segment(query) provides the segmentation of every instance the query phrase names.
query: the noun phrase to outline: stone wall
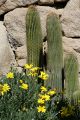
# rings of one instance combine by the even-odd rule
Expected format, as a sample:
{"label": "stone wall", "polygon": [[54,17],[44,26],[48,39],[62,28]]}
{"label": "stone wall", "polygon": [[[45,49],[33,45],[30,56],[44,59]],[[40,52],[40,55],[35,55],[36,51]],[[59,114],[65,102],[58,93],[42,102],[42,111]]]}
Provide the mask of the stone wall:
{"label": "stone wall", "polygon": [[12,64],[20,70],[26,62],[27,53],[26,48],[26,44],[25,46],[26,40],[26,32],[25,19],[29,5],[34,4],[35,4],[35,6],[39,12],[41,21],[42,30],[43,36],[43,40],[46,36],[46,21],[47,15],[51,12],[56,13],[59,15],[62,27],[63,39],[64,56],[70,52],[72,52],[76,55],[78,59],[79,65],[80,67],[80,0],[0,0],[0,73],[1,73],[5,74],[9,69]]}

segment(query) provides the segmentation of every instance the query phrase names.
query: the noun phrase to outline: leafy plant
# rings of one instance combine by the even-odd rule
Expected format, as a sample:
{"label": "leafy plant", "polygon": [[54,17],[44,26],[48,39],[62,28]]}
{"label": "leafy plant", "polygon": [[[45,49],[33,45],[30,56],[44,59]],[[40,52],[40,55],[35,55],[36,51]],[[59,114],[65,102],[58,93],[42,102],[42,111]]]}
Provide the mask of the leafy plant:
{"label": "leafy plant", "polygon": [[33,67],[33,65],[31,65],[25,64],[26,74],[23,72],[20,73],[16,70],[12,69],[7,75],[2,77],[0,80],[0,119],[3,120],[27,120],[25,119],[32,120],[52,120],[58,116],[55,116],[54,110],[51,103],[53,97],[54,98],[56,95],[56,91],[49,89],[44,86],[41,85],[43,84],[38,84],[38,79],[40,76],[42,81],[43,80],[44,82],[44,78],[47,80],[47,78],[44,77],[46,76],[48,75],[42,71],[40,71],[44,73],[43,77],[42,75],[41,77],[41,72],[38,76],[39,67]]}

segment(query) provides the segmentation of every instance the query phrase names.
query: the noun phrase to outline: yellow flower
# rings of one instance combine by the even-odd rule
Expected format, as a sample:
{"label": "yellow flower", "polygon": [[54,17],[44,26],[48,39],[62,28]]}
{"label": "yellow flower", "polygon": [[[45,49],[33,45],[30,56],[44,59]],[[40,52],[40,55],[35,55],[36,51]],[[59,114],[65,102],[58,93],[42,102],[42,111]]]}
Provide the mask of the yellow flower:
{"label": "yellow flower", "polygon": [[10,90],[11,89],[9,85],[8,84],[4,84],[2,90],[4,92],[6,92]]}
{"label": "yellow flower", "polygon": [[41,68],[38,67],[34,67],[30,69],[32,72],[35,72]]}
{"label": "yellow flower", "polygon": [[25,64],[24,67],[26,69],[30,69],[34,66],[31,64]]}
{"label": "yellow flower", "polygon": [[49,101],[50,100],[50,96],[46,94],[42,95],[39,95],[41,99],[43,99],[45,101]]}
{"label": "yellow flower", "polygon": [[38,103],[40,104],[44,104],[45,101],[44,100],[40,98],[39,100],[38,98]]}
{"label": "yellow flower", "polygon": [[40,90],[41,88],[41,92],[46,92],[47,90],[47,88],[43,86],[41,86]]}
{"label": "yellow flower", "polygon": [[50,90],[47,94],[51,96],[56,94],[55,90]]}
{"label": "yellow flower", "polygon": [[48,78],[48,74],[44,73],[46,72],[41,71],[41,73],[38,77],[44,80],[47,80]]}
{"label": "yellow flower", "polygon": [[44,106],[38,106],[37,108],[38,112],[42,112],[45,113],[46,111],[46,107]]}
{"label": "yellow flower", "polygon": [[30,69],[30,73],[28,75],[32,76],[33,77],[37,76],[38,74],[38,72],[37,71],[41,68],[37,67],[34,67]]}
{"label": "yellow flower", "polygon": [[27,75],[34,77],[38,75],[39,74],[35,72],[31,72]]}
{"label": "yellow flower", "polygon": [[22,85],[23,81],[23,80],[19,80],[19,81]]}
{"label": "yellow flower", "polygon": [[7,84],[1,85],[0,83],[0,95],[4,95],[4,93],[5,93],[11,89],[9,85]]}
{"label": "yellow flower", "polygon": [[28,84],[22,83],[22,85],[20,87],[25,90],[29,89],[28,88]]}
{"label": "yellow flower", "polygon": [[8,78],[14,78],[14,74],[11,72],[10,72],[5,76]]}

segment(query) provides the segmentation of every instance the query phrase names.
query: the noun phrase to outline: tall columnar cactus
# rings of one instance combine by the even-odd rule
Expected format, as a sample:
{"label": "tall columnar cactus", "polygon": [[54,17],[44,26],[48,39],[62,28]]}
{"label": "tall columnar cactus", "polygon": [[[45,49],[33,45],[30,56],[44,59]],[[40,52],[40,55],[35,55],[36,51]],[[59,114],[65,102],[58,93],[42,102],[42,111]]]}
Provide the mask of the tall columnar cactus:
{"label": "tall columnar cactus", "polygon": [[63,60],[63,55],[62,40],[62,35],[60,22],[58,16],[55,14],[52,13],[48,15],[47,20],[47,38],[48,46],[47,61],[47,67],[50,74],[48,75],[50,76],[49,81],[50,85],[52,88],[56,88],[59,93],[62,89],[62,76]]}
{"label": "tall columnar cactus", "polygon": [[73,94],[78,88],[78,63],[77,59],[74,54],[72,54],[68,55],[65,59],[64,64],[65,78],[65,89],[66,95],[69,99],[70,97],[71,102],[73,99],[74,101]]}
{"label": "tall columnar cactus", "polygon": [[31,63],[35,66],[39,66],[40,52],[41,54],[42,45],[42,41],[43,43],[42,38],[42,34],[40,20],[39,14],[35,7],[34,6],[30,6],[28,9],[27,15],[26,18],[26,29],[27,43],[26,41],[27,45],[27,62],[30,63]]}

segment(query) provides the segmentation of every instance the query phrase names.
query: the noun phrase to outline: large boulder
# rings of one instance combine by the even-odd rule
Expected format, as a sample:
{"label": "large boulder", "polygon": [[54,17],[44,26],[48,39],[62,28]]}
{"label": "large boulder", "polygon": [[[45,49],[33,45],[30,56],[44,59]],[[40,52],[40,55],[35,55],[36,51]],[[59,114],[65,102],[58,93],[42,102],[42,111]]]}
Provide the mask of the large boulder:
{"label": "large boulder", "polygon": [[4,74],[9,71],[11,65],[15,63],[15,58],[12,50],[8,42],[7,36],[7,32],[5,26],[4,26],[2,21],[0,21],[0,73]]}
{"label": "large boulder", "polygon": [[27,57],[27,52],[26,45],[23,46],[19,47],[17,47],[17,49],[15,51],[15,55],[17,60],[20,59],[26,59]]}
{"label": "large boulder", "polygon": [[26,23],[25,18],[26,18],[27,8],[18,8],[8,13],[4,16],[4,23],[6,27],[8,33],[8,37],[11,44],[16,47],[19,47],[25,44],[26,36],[26,26],[25,28]]}
{"label": "large boulder", "polygon": [[[13,9],[17,7],[19,7],[29,5],[34,3],[38,1],[39,0],[7,0],[0,8],[0,15]],[[0,0],[0,1],[4,1],[2,0]]]}
{"label": "large boulder", "polygon": [[0,6],[6,2],[8,0],[0,0]]}
{"label": "large boulder", "polygon": [[80,0],[70,0],[66,6],[64,10],[61,18],[62,26],[63,31],[65,36],[70,37],[80,37]]}

